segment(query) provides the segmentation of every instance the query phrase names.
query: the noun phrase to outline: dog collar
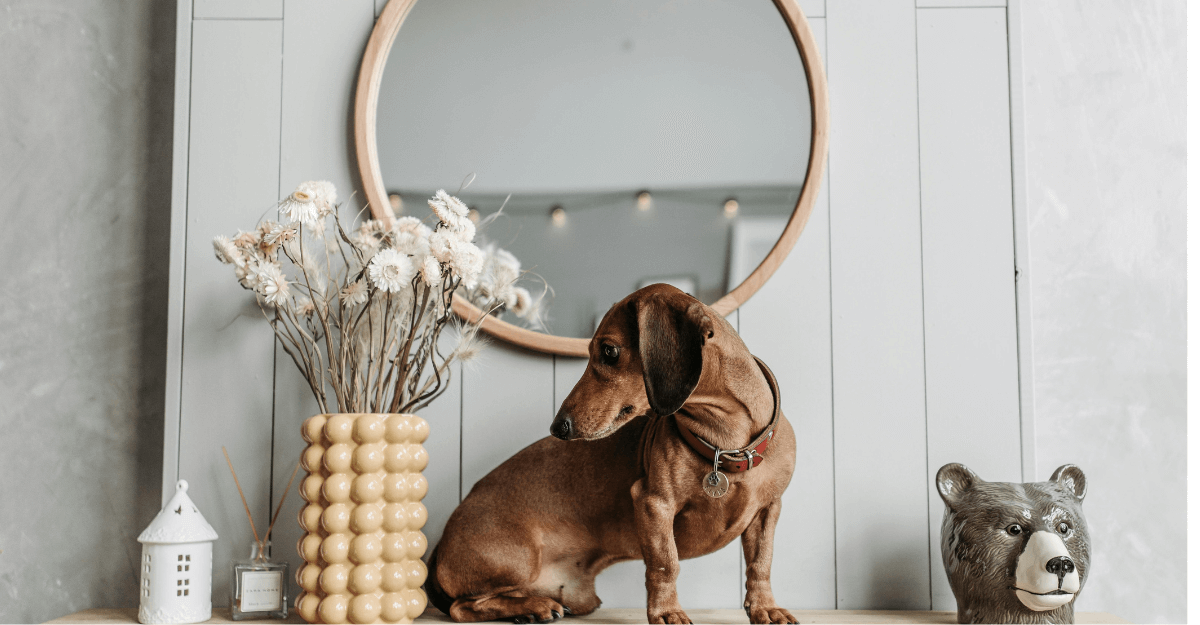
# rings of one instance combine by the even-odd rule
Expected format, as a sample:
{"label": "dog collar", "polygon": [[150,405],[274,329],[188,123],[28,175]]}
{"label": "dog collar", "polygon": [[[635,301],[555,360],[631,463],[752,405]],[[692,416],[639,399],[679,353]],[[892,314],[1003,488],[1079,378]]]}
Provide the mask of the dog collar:
{"label": "dog collar", "polygon": [[[779,393],[776,379],[771,371],[763,361],[755,357],[756,362],[764,374],[771,390],[773,399],[773,413],[769,426],[747,446],[734,450],[722,450],[704,440],[691,431],[676,417],[675,422],[682,437],[694,451],[711,463],[728,472],[743,472],[761,464],[764,459],[764,454],[772,440],[781,415]],[[720,457],[719,463],[715,462],[718,453]]]}

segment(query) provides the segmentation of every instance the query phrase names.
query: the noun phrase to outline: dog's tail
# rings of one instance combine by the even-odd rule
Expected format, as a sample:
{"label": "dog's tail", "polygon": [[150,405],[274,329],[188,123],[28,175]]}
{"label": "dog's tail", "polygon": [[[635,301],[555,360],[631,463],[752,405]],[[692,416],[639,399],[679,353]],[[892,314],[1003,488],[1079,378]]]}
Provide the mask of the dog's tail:
{"label": "dog's tail", "polygon": [[440,586],[437,581],[437,547],[435,547],[431,553],[428,565],[428,569],[427,578],[424,586],[426,594],[431,604],[444,613],[449,615],[449,610],[454,600],[446,595]]}

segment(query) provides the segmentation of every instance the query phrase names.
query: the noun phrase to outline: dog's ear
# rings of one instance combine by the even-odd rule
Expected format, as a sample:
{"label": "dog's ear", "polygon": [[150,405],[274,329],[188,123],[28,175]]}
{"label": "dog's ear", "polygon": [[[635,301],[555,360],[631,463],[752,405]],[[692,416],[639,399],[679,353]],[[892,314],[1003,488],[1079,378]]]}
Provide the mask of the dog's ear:
{"label": "dog's ear", "polygon": [[654,295],[635,301],[639,340],[639,351],[642,361],[644,382],[650,406],[660,416],[671,415],[679,410],[698,384],[703,364],[703,346],[713,335],[713,324],[699,302],[685,298]]}
{"label": "dog's ear", "polygon": [[939,469],[935,479],[937,490],[948,508],[953,509],[964,493],[982,481],[976,474],[964,465],[956,463],[950,463]]}
{"label": "dog's ear", "polygon": [[1076,500],[1082,501],[1086,494],[1087,486],[1086,477],[1080,468],[1072,464],[1069,464],[1058,467],[1049,480],[1056,483],[1074,496]]}

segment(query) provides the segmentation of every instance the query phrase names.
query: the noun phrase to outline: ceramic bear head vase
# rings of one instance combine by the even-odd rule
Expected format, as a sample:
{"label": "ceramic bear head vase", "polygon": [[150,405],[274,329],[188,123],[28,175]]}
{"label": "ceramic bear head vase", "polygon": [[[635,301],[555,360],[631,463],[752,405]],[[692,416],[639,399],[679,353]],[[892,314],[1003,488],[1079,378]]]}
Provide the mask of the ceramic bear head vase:
{"label": "ceramic bear head vase", "polygon": [[1090,541],[1081,505],[1086,492],[1086,478],[1080,469],[1072,464],[1059,467],[1047,482],[1013,483],[984,481],[964,465],[953,463],[939,469],[935,484],[946,506],[941,533],[941,549],[946,572],[957,602],[959,623],[1074,623],[1074,600],[1084,585],[1090,564]]}

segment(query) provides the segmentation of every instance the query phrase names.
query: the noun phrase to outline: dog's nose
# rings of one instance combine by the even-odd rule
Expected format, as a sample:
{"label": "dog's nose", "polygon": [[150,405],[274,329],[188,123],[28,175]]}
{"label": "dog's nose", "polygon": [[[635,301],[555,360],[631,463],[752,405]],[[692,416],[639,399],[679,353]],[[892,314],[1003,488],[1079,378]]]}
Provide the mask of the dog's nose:
{"label": "dog's nose", "polygon": [[1058,577],[1059,587],[1061,588],[1064,577],[1075,570],[1075,566],[1072,560],[1065,556],[1059,556],[1049,560],[1046,565],[1046,569],[1049,573],[1054,574]]}
{"label": "dog's nose", "polygon": [[550,429],[553,436],[563,440],[569,440],[572,432],[572,424],[571,420],[570,417],[559,419],[553,422]]}

